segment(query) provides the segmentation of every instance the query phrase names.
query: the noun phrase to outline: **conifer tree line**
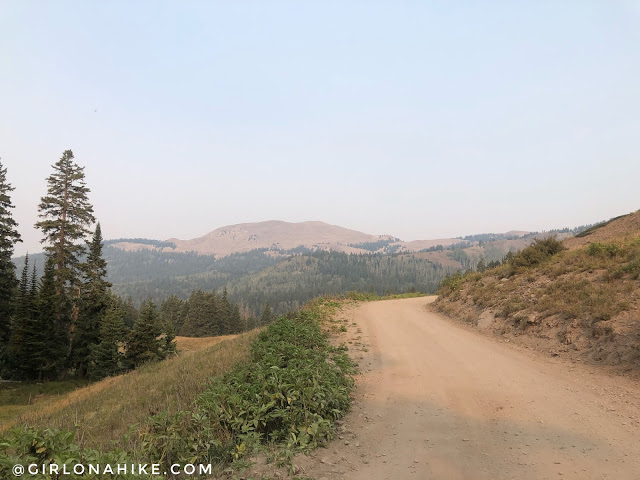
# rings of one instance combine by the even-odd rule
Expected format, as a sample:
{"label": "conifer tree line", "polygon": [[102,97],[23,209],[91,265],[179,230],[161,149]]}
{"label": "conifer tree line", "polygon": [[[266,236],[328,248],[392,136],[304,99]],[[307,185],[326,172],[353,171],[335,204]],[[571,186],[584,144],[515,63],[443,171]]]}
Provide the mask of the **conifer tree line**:
{"label": "conifer tree line", "polygon": [[[0,162],[0,374],[2,378],[52,380],[70,376],[100,378],[134,368],[145,362],[164,359],[176,351],[173,331],[161,322],[159,312],[153,303],[146,303],[138,312],[129,304],[111,293],[107,275],[107,265],[102,255],[103,242],[100,224],[96,222],[88,196],[90,189],[86,186],[84,168],[75,163],[72,151],[67,149],[53,166],[53,172],[47,179],[47,191],[38,205],[39,221],[34,225],[42,232],[45,255],[44,274],[38,279],[35,265],[30,262],[28,254],[18,277],[11,259],[15,246],[21,239],[11,212],[13,206],[10,194],[14,189],[7,179],[7,171]],[[125,323],[126,318],[135,319],[129,329]]]}
{"label": "conifer tree line", "polygon": [[100,223],[96,223],[85,179],[84,168],[75,163],[72,150],[66,150],[52,167],[53,172],[47,179],[47,191],[40,201],[36,226],[41,232],[44,249],[44,268],[40,267],[26,255],[18,275],[12,259],[15,245],[22,240],[12,215],[11,193],[14,189],[7,179],[7,170],[0,162],[0,377],[23,380],[54,380],[71,377],[98,379],[133,369],[147,362],[162,360],[176,352],[175,332],[185,336],[209,336],[235,334],[271,322],[274,316],[268,302],[259,318],[250,315],[248,310],[228,300],[226,288],[222,293],[195,290],[186,301],[174,296],[163,301],[159,308],[149,299],[138,310],[131,299],[125,301],[111,292],[111,285],[107,280],[107,265],[102,252],[104,244]]}
{"label": "conifer tree line", "polygon": [[75,163],[72,150],[66,150],[58,162],[52,166],[53,172],[47,179],[47,191],[38,205],[39,221],[34,225],[42,232],[44,248],[44,268],[39,269],[27,254],[18,276],[12,259],[15,245],[22,240],[12,213],[11,193],[14,189],[7,179],[7,171],[0,162],[0,377],[24,380],[53,380],[69,377],[97,379],[134,369],[144,363],[162,360],[176,353],[176,332],[186,336],[212,336],[238,333],[271,322],[274,316],[268,302],[259,318],[254,318],[245,310],[228,300],[226,289],[221,293],[194,291],[186,301],[171,296],[158,307],[149,299],[138,310],[130,298],[125,301],[111,292],[111,285],[107,280],[107,263],[103,256],[104,243],[100,224],[96,222],[88,195],[90,191],[85,182],[84,168]]}
{"label": "conifer tree line", "polygon": [[172,327],[179,335],[197,337],[235,334],[269,324],[275,317],[268,301],[259,317],[252,316],[246,306],[242,308],[238,305],[229,301],[225,287],[221,295],[214,290],[210,292],[199,290],[194,290],[186,301],[174,295],[161,302],[160,311],[163,321]]}

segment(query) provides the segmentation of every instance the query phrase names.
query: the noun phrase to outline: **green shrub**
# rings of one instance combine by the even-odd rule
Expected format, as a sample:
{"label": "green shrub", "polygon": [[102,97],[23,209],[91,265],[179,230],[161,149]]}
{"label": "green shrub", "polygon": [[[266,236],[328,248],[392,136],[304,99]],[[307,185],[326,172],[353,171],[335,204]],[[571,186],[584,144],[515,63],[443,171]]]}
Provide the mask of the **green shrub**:
{"label": "green shrub", "polygon": [[459,289],[465,280],[465,276],[459,271],[458,271],[453,274],[445,276],[445,278],[441,281],[440,286],[437,292],[440,296],[446,297]]}
{"label": "green shrub", "polygon": [[511,266],[515,268],[528,268],[540,264],[561,251],[565,249],[562,243],[554,237],[548,237],[543,239],[535,239],[533,243],[527,247],[513,255],[509,261]]}
{"label": "green shrub", "polygon": [[350,403],[350,393],[353,386],[351,375],[354,371],[354,367],[344,350],[330,346],[312,312],[301,312],[288,318],[284,317],[260,334],[252,350],[253,362],[216,381],[209,390],[202,394],[198,404],[204,411],[216,413],[221,427],[239,439],[248,432],[262,440],[286,441],[303,449],[316,446],[330,436],[333,421],[346,413]]}
{"label": "green shrub", "polygon": [[516,296],[511,297],[503,304],[501,309],[497,312],[499,316],[506,318],[510,316],[527,308],[527,305],[524,300],[520,297],[516,295]]}
{"label": "green shrub", "polygon": [[621,271],[625,273],[630,274],[632,278],[636,279],[640,278],[640,253],[636,258],[632,260],[628,263],[621,267]]}
{"label": "green shrub", "polygon": [[318,322],[318,314],[307,310],[279,318],[258,336],[251,349],[251,361],[237,367],[227,374],[212,380],[211,386],[201,394],[193,411],[168,417],[164,414],[157,417],[152,427],[146,434],[148,438],[147,449],[151,455],[168,464],[180,458],[187,458],[190,462],[223,463],[242,457],[257,443],[274,442],[286,445],[288,450],[308,450],[321,444],[332,436],[334,421],[344,415],[349,407],[355,366],[346,354],[346,348],[337,348],[330,345]]}
{"label": "green shrub", "polygon": [[[75,439],[75,432],[55,429],[47,429],[40,431],[30,427],[15,427],[4,434],[0,442],[0,478],[7,479],[14,478],[12,471],[13,466],[18,464],[24,467],[33,464],[37,465],[39,470],[44,466],[46,473],[49,465],[57,465],[61,470],[64,465],[70,474],[57,476],[39,473],[34,475],[27,471],[20,478],[29,480],[42,479],[63,478],[71,480],[97,480],[105,477],[100,474],[88,472],[88,464],[94,465],[99,464],[103,468],[108,464],[112,466],[114,474],[107,477],[116,480],[148,479],[150,475],[116,473],[118,464],[130,464],[135,461],[130,455],[117,447],[108,452],[101,452],[97,450],[80,448]],[[86,467],[83,475],[73,473],[73,468],[77,463]]]}
{"label": "green shrub", "polygon": [[614,257],[620,252],[620,248],[618,245],[611,243],[594,242],[589,244],[588,251],[589,255],[597,257]]}

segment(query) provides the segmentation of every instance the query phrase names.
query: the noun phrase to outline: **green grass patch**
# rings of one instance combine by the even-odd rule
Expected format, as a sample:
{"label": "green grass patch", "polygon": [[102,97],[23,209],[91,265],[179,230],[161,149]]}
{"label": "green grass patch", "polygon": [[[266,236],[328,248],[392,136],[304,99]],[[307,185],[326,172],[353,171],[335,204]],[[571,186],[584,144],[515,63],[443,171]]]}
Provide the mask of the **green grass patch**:
{"label": "green grass patch", "polygon": [[345,294],[342,298],[350,300],[359,301],[374,301],[394,299],[414,298],[429,295],[424,293],[418,292],[410,292],[398,294],[379,295],[375,293],[367,292],[350,291]]}

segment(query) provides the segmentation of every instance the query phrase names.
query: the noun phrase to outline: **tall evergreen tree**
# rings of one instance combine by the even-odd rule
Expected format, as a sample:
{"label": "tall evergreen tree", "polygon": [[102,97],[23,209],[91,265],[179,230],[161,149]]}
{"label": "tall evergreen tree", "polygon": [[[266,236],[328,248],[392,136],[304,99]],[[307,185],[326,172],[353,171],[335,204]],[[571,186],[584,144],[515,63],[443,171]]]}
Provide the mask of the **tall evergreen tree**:
{"label": "tall evergreen tree", "polygon": [[28,274],[29,266],[29,258],[27,254],[19,283],[16,309],[14,317],[10,347],[13,375],[23,379],[36,379],[41,380],[48,371],[48,365],[50,361],[50,342],[52,338],[48,323],[42,321],[39,308],[36,269],[35,263],[30,275]]}
{"label": "tall evergreen tree", "polygon": [[161,303],[160,312],[163,322],[172,324],[174,331],[180,331],[186,315],[186,302],[175,295],[171,295]]}
{"label": "tall evergreen tree", "polygon": [[45,360],[42,372],[45,378],[56,378],[64,370],[69,342],[68,318],[61,314],[58,309],[60,305],[56,293],[57,287],[55,273],[55,260],[51,255],[47,255],[45,261],[44,272],[39,285],[37,300],[38,323],[41,331],[46,339],[43,356]]}
{"label": "tall evergreen tree", "polygon": [[124,320],[123,319],[124,315],[122,309],[115,304],[109,307],[101,319],[99,333],[99,343],[92,346],[88,370],[89,377],[96,380],[105,377],[115,375],[121,372],[123,368],[123,355],[120,350],[124,343],[123,340],[125,332]]}
{"label": "tall evergreen tree", "polygon": [[100,340],[100,330],[101,320],[108,308],[110,283],[106,281],[107,269],[107,264],[102,255],[103,243],[100,225],[98,222],[90,246],[86,262],[83,266],[83,272],[84,282],[81,288],[80,311],[78,318],[74,339],[72,355],[72,363],[81,376],[87,376],[90,355],[92,347],[98,344]]}
{"label": "tall evergreen tree", "polygon": [[6,354],[5,350],[10,334],[10,319],[13,312],[13,296],[17,282],[14,263],[10,260],[13,255],[15,243],[22,241],[17,230],[17,224],[12,216],[11,209],[15,207],[12,203],[10,193],[15,189],[6,179],[7,171],[0,161],[0,367]]}
{"label": "tall evergreen tree", "polygon": [[126,301],[123,303],[123,307],[124,321],[126,327],[130,329],[134,326],[138,318],[139,313],[135,306],[132,298],[128,297]]}
{"label": "tall evergreen tree", "polygon": [[169,321],[164,324],[165,334],[161,348],[162,354],[164,358],[169,357],[177,353],[177,344],[175,338],[175,330],[173,326]]}
{"label": "tall evergreen tree", "polygon": [[129,368],[134,368],[144,363],[158,361],[164,358],[162,340],[159,338],[163,331],[155,305],[151,300],[142,305],[138,318],[131,332],[126,348],[126,358]]}
{"label": "tall evergreen tree", "polygon": [[28,317],[31,313],[30,294],[30,287],[29,280],[30,276],[29,257],[28,252],[25,257],[24,263],[19,282],[17,292],[16,303],[15,320]]}
{"label": "tall evergreen tree", "polygon": [[38,291],[38,285],[37,268],[35,260],[34,262],[31,273],[30,285],[30,289],[29,294],[32,300],[34,307],[36,307]]}
{"label": "tall evergreen tree", "polygon": [[220,301],[214,291],[206,293],[201,290],[195,290],[190,296],[187,302],[187,306],[185,318],[180,331],[181,335],[201,337],[204,336],[214,336],[220,334],[219,316],[220,306]]}
{"label": "tall evergreen tree", "polygon": [[73,336],[79,309],[79,289],[82,277],[80,257],[86,252],[84,244],[90,232],[88,228],[94,221],[93,208],[88,199],[89,188],[85,184],[84,167],[80,167],[73,161],[74,157],[71,150],[65,150],[58,162],[52,166],[54,172],[47,178],[48,190],[39,205],[39,216],[41,220],[34,225],[45,235],[41,242],[46,243],[45,250],[55,261],[55,273],[57,309],[58,320],[68,317],[70,335],[69,354],[72,349]]}
{"label": "tall evergreen tree", "polygon": [[224,287],[222,296],[220,300],[219,311],[219,335],[227,335],[232,333],[233,328],[231,324],[231,320],[232,308],[228,300],[228,295],[226,287]]}
{"label": "tall evergreen tree", "polygon": [[28,361],[30,350],[30,344],[28,340],[29,324],[32,308],[30,303],[29,290],[29,255],[26,254],[15,298],[15,309],[11,324],[10,336],[8,350],[10,361],[10,368],[14,374],[21,378],[28,376],[29,367],[24,363]]}

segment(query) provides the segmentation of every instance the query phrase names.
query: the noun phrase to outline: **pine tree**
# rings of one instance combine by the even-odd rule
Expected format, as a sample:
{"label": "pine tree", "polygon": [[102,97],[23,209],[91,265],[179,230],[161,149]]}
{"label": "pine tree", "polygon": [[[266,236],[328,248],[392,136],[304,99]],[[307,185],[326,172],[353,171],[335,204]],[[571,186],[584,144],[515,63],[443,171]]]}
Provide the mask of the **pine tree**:
{"label": "pine tree", "polygon": [[28,317],[31,313],[30,295],[29,274],[29,256],[27,252],[25,257],[24,264],[19,281],[16,299],[15,319],[18,325],[20,320]]}
{"label": "pine tree", "polygon": [[274,316],[272,312],[271,307],[269,302],[266,302],[260,321],[261,326],[262,325],[266,325],[272,322],[274,318]]}
{"label": "pine tree", "polygon": [[5,358],[5,350],[10,334],[10,319],[13,312],[13,297],[15,289],[18,283],[16,278],[15,267],[11,259],[13,255],[15,243],[22,241],[17,230],[17,224],[12,216],[11,211],[14,206],[11,201],[10,193],[15,189],[7,181],[6,175],[7,171],[0,161],[0,366]]}
{"label": "pine tree", "polygon": [[90,355],[92,347],[98,344],[100,340],[100,330],[101,320],[108,307],[110,283],[106,281],[107,269],[107,264],[102,255],[103,243],[100,225],[98,222],[90,245],[87,259],[83,267],[84,282],[81,288],[80,310],[73,342],[72,363],[82,377],[87,376]]}
{"label": "pine tree", "polygon": [[163,322],[170,323],[173,327],[174,331],[180,331],[186,315],[186,303],[175,295],[172,295],[163,301],[160,307],[160,313]]}
{"label": "pine tree", "polygon": [[224,287],[222,296],[220,300],[219,311],[219,335],[227,335],[232,333],[233,328],[231,318],[232,313],[232,309],[230,304],[228,300],[228,295],[226,287]]}
{"label": "pine tree", "polygon": [[478,272],[482,272],[486,271],[487,267],[484,258],[481,257],[477,264],[476,269]]}
{"label": "pine tree", "polygon": [[130,334],[129,340],[126,347],[126,358],[129,368],[134,368],[144,363],[158,361],[164,358],[162,347],[162,340],[158,338],[163,333],[156,307],[152,301],[147,301],[142,306],[138,318]]}
{"label": "pine tree", "polygon": [[10,368],[12,372],[20,378],[29,378],[29,366],[25,364],[29,361],[30,346],[28,337],[30,316],[32,312],[32,308],[30,304],[29,287],[29,255],[26,254],[15,298],[15,309],[11,325],[11,330],[8,348],[8,352],[10,360]]}
{"label": "pine tree", "polygon": [[138,318],[139,313],[135,306],[132,298],[128,297],[126,301],[124,302],[123,306],[124,322],[126,327],[130,329],[134,326]]}
{"label": "pine tree", "polygon": [[30,283],[30,289],[29,294],[32,300],[35,309],[37,301],[38,287],[37,268],[35,260],[32,269]]}
{"label": "pine tree", "polygon": [[169,321],[165,325],[165,335],[162,344],[161,351],[164,358],[166,358],[175,355],[177,352],[177,344],[175,338],[175,330],[173,326]]}
{"label": "pine tree", "polygon": [[181,335],[198,337],[219,335],[219,300],[214,291],[208,294],[201,290],[197,290],[192,292],[187,302],[187,306],[185,318],[180,331]]}
{"label": "pine tree", "polygon": [[47,369],[48,357],[48,343],[50,339],[50,331],[41,323],[38,305],[38,295],[36,269],[35,264],[29,276],[29,257],[27,254],[20,279],[16,297],[16,308],[13,320],[9,351],[10,355],[12,376],[24,379],[36,379],[41,380]]}
{"label": "pine tree", "polygon": [[29,288],[26,301],[26,308],[28,312],[25,328],[24,351],[25,357],[22,361],[23,367],[26,367],[26,377],[41,380],[47,371],[48,357],[48,343],[50,340],[50,332],[49,325],[44,324],[41,317],[38,302],[38,284],[36,264],[34,262],[29,283]]}
{"label": "pine tree", "polygon": [[99,334],[99,343],[92,346],[91,351],[88,368],[88,376],[95,380],[120,373],[123,369],[123,355],[120,351],[123,344],[122,340],[125,334],[124,315],[122,309],[115,304],[110,306],[101,319]]}
{"label": "pine tree", "polygon": [[242,332],[244,329],[244,323],[241,315],[239,306],[236,304],[232,304],[231,311],[231,319],[230,324],[231,328],[230,333],[235,334]]}
{"label": "pine tree", "polygon": [[50,379],[57,378],[64,368],[66,363],[66,355],[68,346],[69,324],[69,319],[63,315],[60,315],[58,310],[59,304],[56,294],[55,263],[55,259],[48,254],[45,260],[44,273],[40,281],[36,300],[38,325],[42,336],[46,339],[43,349],[42,357],[44,361],[42,368],[42,377]]}
{"label": "pine tree", "polygon": [[47,178],[48,188],[46,196],[42,197],[39,206],[39,216],[41,220],[34,225],[42,231],[44,237],[42,242],[47,244],[45,250],[55,261],[55,274],[57,309],[59,320],[66,316],[70,319],[69,352],[71,352],[76,320],[79,312],[78,299],[82,275],[80,258],[86,251],[84,244],[90,232],[87,227],[94,222],[93,209],[88,199],[89,188],[85,185],[84,167],[80,167],[73,161],[74,157],[71,150],[66,150],[58,162],[53,165],[54,172]]}

